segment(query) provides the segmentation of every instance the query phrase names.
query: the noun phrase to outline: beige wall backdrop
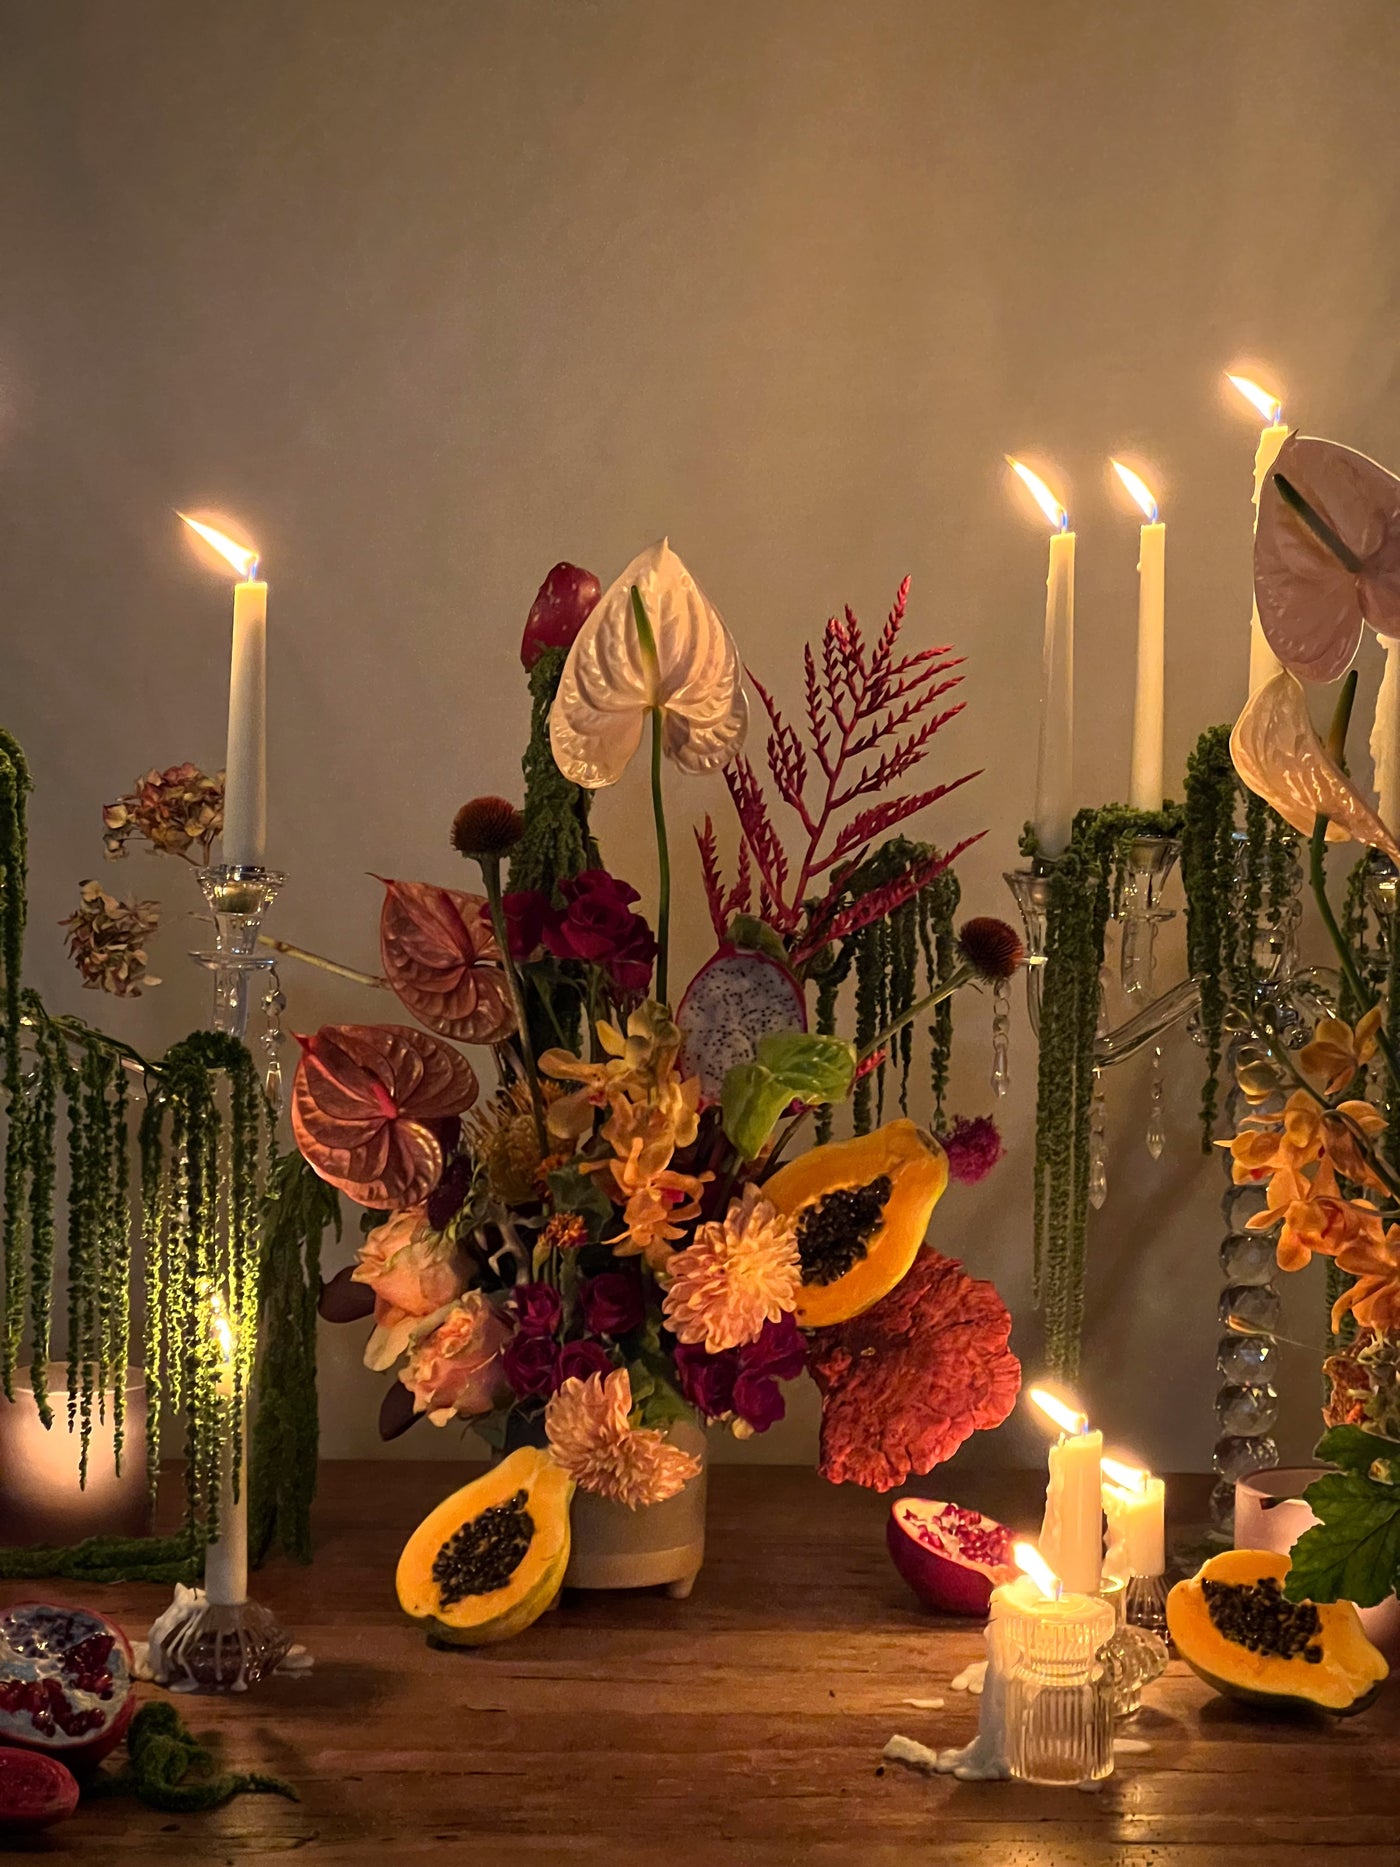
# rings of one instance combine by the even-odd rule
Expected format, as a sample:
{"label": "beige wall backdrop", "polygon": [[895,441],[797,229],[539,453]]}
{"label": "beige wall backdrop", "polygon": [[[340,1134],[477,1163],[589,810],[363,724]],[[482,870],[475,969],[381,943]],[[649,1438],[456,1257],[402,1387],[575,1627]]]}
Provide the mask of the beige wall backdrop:
{"label": "beige wall backdrop", "polygon": [[[1169,526],[1168,765],[1176,782],[1198,730],[1235,710],[1245,687],[1252,425],[1220,392],[1221,368],[1251,359],[1285,390],[1291,418],[1400,464],[1394,340],[1400,303],[1400,10],[1392,0],[1006,0],[155,0],[3,0],[0,4],[0,714],[30,750],[35,776],[30,976],[53,1000],[155,1049],[204,1017],[208,986],[190,965],[194,877],[169,861],[102,865],[99,807],[152,763],[221,764],[229,595],[184,546],[173,507],[218,506],[257,539],[271,585],[271,857],[291,872],[275,930],[359,966],[375,965],[378,874],[463,883],[445,831],[464,796],[516,789],[527,707],[517,637],[537,581],[562,556],[611,575],[665,531],[718,603],[757,671],[793,701],[800,643],[846,600],[873,620],[912,572],[911,634],[967,654],[966,714],[938,740],[934,774],[984,773],[919,827],[939,840],[988,831],[960,868],[970,907],[1009,911],[1001,878],[1032,800],[1045,535],[1007,488],[1003,454],[1021,450],[1053,470],[1079,529],[1078,794],[1088,802],[1123,794],[1129,754],[1137,530],[1104,483],[1109,451],[1130,451],[1156,480]],[[1196,1052],[1181,1034],[1168,1045],[1173,1134],[1160,1162],[1145,1153],[1146,1072],[1132,1065],[1111,1079],[1111,1197],[1094,1222],[1085,1402],[1154,1465],[1204,1465],[1210,1452],[1221,1176],[1195,1144]],[[933,1239],[1000,1283],[1034,1366],[1028,1266],[1034,1051],[1018,1005],[1005,1167],[976,1193],[948,1196]],[[79,992],[56,927],[86,876],[166,901],[152,966],[168,983],[130,1004]],[[358,1367],[359,1331],[323,1331],[325,1446],[332,1455],[374,1451],[379,1379]],[[630,778],[597,811],[613,864],[652,884],[644,783]],[[295,1027],[388,1012],[355,986],[287,970]],[[965,1005],[954,1103],[987,1108],[988,1005]],[[1284,1350],[1288,1449],[1307,1443],[1317,1388],[1308,1357]],[[744,1456],[804,1458],[812,1446],[811,1400]],[[731,836],[722,786],[669,783],[675,829],[712,807]],[[693,862],[682,853],[682,963],[705,956]],[[985,1459],[1020,1460],[1034,1441],[1018,1425],[978,1446]],[[1291,1292],[1295,1334],[1321,1337],[1321,1293]],[[411,1450],[460,1457],[461,1436],[420,1428]]]}

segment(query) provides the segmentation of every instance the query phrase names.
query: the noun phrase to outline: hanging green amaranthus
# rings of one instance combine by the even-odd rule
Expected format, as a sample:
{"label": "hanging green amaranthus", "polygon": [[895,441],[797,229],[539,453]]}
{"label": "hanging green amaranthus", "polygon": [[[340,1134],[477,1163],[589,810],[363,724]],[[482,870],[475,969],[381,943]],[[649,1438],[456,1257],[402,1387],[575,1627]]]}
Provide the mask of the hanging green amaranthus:
{"label": "hanging green amaranthus", "polygon": [[[183,1412],[187,1447],[185,1528],[175,1539],[92,1540],[71,1550],[0,1552],[0,1574],[64,1573],[93,1580],[190,1578],[205,1544],[217,1537],[221,1456],[227,1445],[240,1483],[244,1411],[259,1333],[263,1188],[270,1164],[274,1119],[246,1048],[225,1033],[194,1032],[154,1064],[76,1017],[51,1017],[38,994],[23,987],[27,771],[18,746],[0,731],[0,1031],[6,1104],[0,1386],[11,1393],[28,1317],[31,1376],[38,1414],[47,1427],[54,1421],[48,1382],[56,1251],[59,1129],[67,1128],[67,1416],[79,1444],[79,1482],[86,1480],[93,1428],[110,1404],[117,1469],[123,1459],[132,1280],[128,1084],[141,1075],[148,1093],[140,1127],[140,1194],[145,1240],[143,1320],[149,1474],[157,1481],[163,1407]],[[318,1278],[317,1249],[327,1209],[302,1189],[303,1227],[280,1219],[269,1228],[266,1265],[277,1299],[264,1310],[271,1415],[285,1408],[277,1457],[265,1457],[278,1533],[302,1554],[315,1457],[314,1349],[307,1346]],[[323,1215],[311,1239],[311,1214]]]}
{"label": "hanging green amaranthus", "polygon": [[[1045,1315],[1047,1362],[1052,1373],[1070,1380],[1077,1372],[1082,1320],[1090,1157],[1090,1120],[1105,934],[1110,915],[1122,889],[1134,841],[1177,835],[1181,818],[1172,808],[1146,813],[1116,805],[1080,811],[1075,818],[1069,847],[1049,868],[1049,901],[1040,1013],[1034,1203],[1034,1296]],[[1029,831],[1022,851],[1033,857],[1037,850]]]}
{"label": "hanging green amaranthus", "polygon": [[[897,1021],[942,978],[949,976],[955,963],[953,922],[961,892],[955,873],[948,867],[890,915],[828,946],[808,968],[817,987],[815,1022],[819,1034],[835,1033],[840,988],[855,974],[855,1040],[858,1050],[866,1048],[878,1033]],[[914,1046],[913,1022],[903,1025],[895,1041],[895,1055],[857,1083],[852,1098],[853,1131],[865,1134],[885,1118],[887,1072],[894,1063],[899,1068],[899,1106],[906,1114]],[[885,843],[846,877],[838,905],[859,900],[935,854],[933,848],[898,836]],[[928,1028],[931,1089],[935,1124],[942,1125],[952,1040],[952,998],[937,1005]],[[817,1116],[818,1140],[830,1139],[831,1110],[823,1108]]]}
{"label": "hanging green amaranthus", "polygon": [[1222,725],[1205,730],[1188,760],[1182,832],[1182,878],[1186,899],[1188,968],[1200,987],[1199,1029],[1206,1049],[1207,1067],[1201,1100],[1201,1144],[1205,1153],[1211,1149],[1218,1106],[1224,1016],[1230,1002],[1246,1002],[1258,983],[1254,934],[1263,919],[1283,914],[1292,888],[1296,833],[1261,800],[1239,784],[1230,755],[1230,726]]}
{"label": "hanging green amaranthus", "polygon": [[28,1112],[25,1105],[21,1048],[21,1012],[24,934],[27,908],[26,797],[31,784],[26,763],[16,740],[0,730],[0,1037],[3,1048],[3,1080],[7,1125],[3,1184],[4,1210],[0,1217],[0,1256],[3,1260],[3,1315],[0,1319],[0,1387],[7,1399],[14,1399],[13,1381],[23,1328],[26,1274],[25,1243],[25,1195],[29,1133]]}
{"label": "hanging green amaranthus", "polygon": [[279,1158],[272,1173],[264,1217],[260,1293],[263,1348],[257,1371],[250,1465],[249,1543],[251,1560],[258,1565],[277,1543],[297,1561],[311,1561],[310,1512],[315,1490],[319,1446],[316,1386],[316,1326],[322,1237],[329,1226],[340,1236],[341,1212],[338,1192],[318,1176],[295,1148]]}

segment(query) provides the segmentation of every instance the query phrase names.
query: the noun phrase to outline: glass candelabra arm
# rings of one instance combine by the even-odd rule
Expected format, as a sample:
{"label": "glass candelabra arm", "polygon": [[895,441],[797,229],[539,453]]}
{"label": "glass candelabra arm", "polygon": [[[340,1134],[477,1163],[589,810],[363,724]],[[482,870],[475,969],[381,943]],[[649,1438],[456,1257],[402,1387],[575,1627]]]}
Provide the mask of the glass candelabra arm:
{"label": "glass candelabra arm", "polygon": [[1125,993],[1136,998],[1150,989],[1155,960],[1155,939],[1158,924],[1173,917],[1173,912],[1161,907],[1162,894],[1179,858],[1180,841],[1173,837],[1139,837],[1131,844],[1123,871],[1121,889],[1113,917],[1121,923],[1120,979]]}
{"label": "glass candelabra arm", "polygon": [[1160,1040],[1164,1034],[1196,1013],[1200,1004],[1200,986],[1195,980],[1188,978],[1180,981],[1111,1030],[1099,1033],[1095,1040],[1095,1061],[1100,1068],[1118,1063]]}
{"label": "glass candelabra arm", "polygon": [[[1004,873],[1004,878],[1020,910],[1025,935],[1027,1008],[1032,1031],[1039,1038],[1053,865],[1039,858],[1031,865]],[[1194,1014],[1200,1003],[1199,985],[1188,978],[1139,1009],[1114,1030],[1101,1031],[1095,1042],[1095,1062],[1106,1067],[1133,1055]],[[1137,869],[1131,860],[1123,898],[1127,904],[1130,888],[1140,914],[1151,914],[1155,920],[1169,917],[1156,908],[1162,886],[1175,861],[1178,846],[1173,839],[1141,839],[1134,847]]]}

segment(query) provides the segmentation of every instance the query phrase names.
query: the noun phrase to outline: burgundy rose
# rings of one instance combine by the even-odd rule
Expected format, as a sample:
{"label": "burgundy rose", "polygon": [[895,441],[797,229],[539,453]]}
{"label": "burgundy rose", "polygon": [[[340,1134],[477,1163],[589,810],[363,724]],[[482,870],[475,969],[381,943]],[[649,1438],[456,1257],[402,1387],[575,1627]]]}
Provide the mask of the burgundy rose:
{"label": "burgundy rose", "polygon": [[734,1387],[739,1368],[738,1351],[731,1349],[712,1355],[700,1344],[678,1344],[674,1351],[677,1384],[683,1397],[707,1418],[719,1418],[733,1411]]}
{"label": "burgundy rose", "polygon": [[512,958],[518,962],[529,960],[542,943],[545,925],[553,914],[549,896],[541,890],[507,891],[502,898]]}
{"label": "burgundy rose", "polygon": [[606,1375],[613,1371],[615,1363],[603,1345],[595,1340],[587,1339],[565,1343],[559,1358],[558,1369],[558,1383],[573,1377],[585,1379],[595,1374]]}
{"label": "burgundy rose", "polygon": [[608,1272],[589,1279],[581,1288],[580,1301],[586,1327],[593,1334],[619,1336],[641,1326],[645,1319],[645,1307],[640,1278],[621,1272]]}
{"label": "burgundy rose", "polygon": [[562,1316],[562,1306],[558,1292],[550,1285],[536,1282],[517,1284],[510,1295],[518,1325],[519,1334],[523,1336],[554,1335],[558,1330]]}
{"label": "burgundy rose", "polygon": [[557,958],[578,960],[604,967],[619,991],[631,995],[643,993],[649,984],[657,947],[649,925],[629,906],[640,898],[636,890],[600,869],[586,871],[561,883],[565,906],[559,917],[543,928],[543,943]]}
{"label": "burgundy rose", "polygon": [[684,1398],[710,1419],[732,1414],[758,1433],[766,1430],[785,1416],[785,1404],[777,1383],[794,1379],[803,1372],[806,1360],[805,1341],[791,1314],[786,1314],[777,1322],[767,1322],[756,1341],[718,1354],[708,1354],[701,1345],[678,1344],[674,1351],[678,1385]]}
{"label": "burgundy rose", "polygon": [[595,574],[569,563],[561,561],[551,569],[538,591],[529,613],[522,640],[521,661],[527,670],[532,668],[547,649],[570,647],[601,595],[601,585]]}
{"label": "burgundy rose", "polygon": [[550,1335],[517,1333],[503,1351],[501,1363],[506,1380],[518,1398],[551,1396],[559,1384],[560,1349],[556,1341]]}
{"label": "burgundy rose", "polygon": [[805,1371],[806,1363],[806,1341],[792,1314],[784,1313],[778,1321],[766,1321],[757,1339],[740,1350],[745,1372],[761,1372],[777,1380],[793,1380]]}

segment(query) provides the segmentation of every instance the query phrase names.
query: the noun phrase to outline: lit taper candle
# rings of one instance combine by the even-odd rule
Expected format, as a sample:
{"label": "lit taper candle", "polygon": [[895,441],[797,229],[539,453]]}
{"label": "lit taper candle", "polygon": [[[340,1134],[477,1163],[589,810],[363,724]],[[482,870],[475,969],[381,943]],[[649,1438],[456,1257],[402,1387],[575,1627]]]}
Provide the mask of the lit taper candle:
{"label": "lit taper candle", "polygon": [[1051,526],[1042,662],[1039,745],[1034,826],[1041,854],[1057,857],[1068,847],[1073,819],[1073,722],[1075,534],[1069,528],[1068,512],[1039,477],[1024,464],[1008,457],[1008,462]]}
{"label": "lit taper candle", "polygon": [[1111,465],[1145,519],[1140,529],[1138,625],[1134,723],[1128,804],[1136,810],[1154,812],[1162,808],[1164,783],[1165,545],[1166,524],[1159,519],[1157,501],[1141,476],[1115,458]]}
{"label": "lit taper candle", "polygon": [[[1281,402],[1246,376],[1227,373],[1227,379],[1244,400],[1262,416],[1265,424],[1261,431],[1255,457],[1253,500],[1257,530],[1259,503],[1264,482],[1290,430],[1281,420]],[[1249,691],[1250,696],[1282,670],[1264,635],[1256,603],[1252,601],[1250,636]],[[1251,565],[1251,593],[1253,581]]]}
{"label": "lit taper candle", "polygon": [[210,526],[180,514],[186,524],[217,551],[240,576],[234,590],[222,853],[225,864],[263,867],[266,859],[267,798],[266,765],[266,643],[267,583],[257,578],[258,555],[251,547],[241,546]]}

